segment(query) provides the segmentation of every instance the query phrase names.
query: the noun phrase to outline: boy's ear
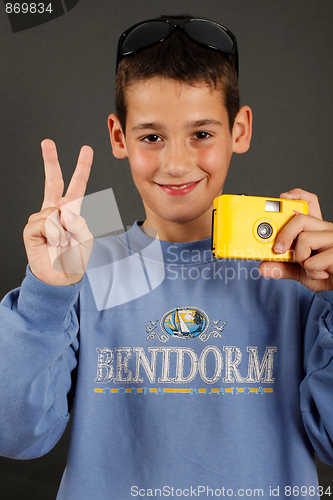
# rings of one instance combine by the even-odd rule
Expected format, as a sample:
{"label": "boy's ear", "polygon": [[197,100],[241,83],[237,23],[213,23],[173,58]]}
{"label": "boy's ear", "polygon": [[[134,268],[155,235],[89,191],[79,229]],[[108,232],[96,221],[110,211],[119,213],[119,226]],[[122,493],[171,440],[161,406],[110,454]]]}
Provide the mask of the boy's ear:
{"label": "boy's ear", "polygon": [[116,114],[110,114],[108,118],[108,125],[110,136],[110,138],[113,154],[116,158],[121,159],[127,158],[127,150],[126,146],[125,137],[120,122]]}
{"label": "boy's ear", "polygon": [[241,154],[246,152],[249,148],[252,135],[252,109],[248,106],[242,106],[236,116],[233,128],[233,132],[234,145],[233,152]]}

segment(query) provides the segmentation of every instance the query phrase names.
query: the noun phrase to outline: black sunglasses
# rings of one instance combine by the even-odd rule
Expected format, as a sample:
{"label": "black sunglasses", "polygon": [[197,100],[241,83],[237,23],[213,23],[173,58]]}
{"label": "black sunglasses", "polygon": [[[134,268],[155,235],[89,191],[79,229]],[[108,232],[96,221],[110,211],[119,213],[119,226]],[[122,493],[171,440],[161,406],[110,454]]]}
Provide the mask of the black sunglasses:
{"label": "black sunglasses", "polygon": [[117,62],[117,69],[121,59],[125,56],[157,44],[164,41],[170,35],[174,29],[179,28],[192,40],[207,47],[218,50],[224,53],[230,54],[233,58],[238,78],[239,64],[237,46],[237,42],[233,33],[223,26],[215,22],[203,19],[194,19],[190,18],[184,19],[177,19],[157,18],[138,23],[127,29],[121,36],[118,41]]}

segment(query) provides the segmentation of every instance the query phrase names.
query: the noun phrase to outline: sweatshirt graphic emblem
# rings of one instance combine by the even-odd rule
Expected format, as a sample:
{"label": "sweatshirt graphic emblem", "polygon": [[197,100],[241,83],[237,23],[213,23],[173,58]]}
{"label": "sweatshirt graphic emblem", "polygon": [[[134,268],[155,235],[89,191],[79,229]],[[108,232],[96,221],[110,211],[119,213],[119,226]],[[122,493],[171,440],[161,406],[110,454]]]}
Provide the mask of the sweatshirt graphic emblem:
{"label": "sweatshirt graphic emblem", "polygon": [[[191,339],[198,337],[202,342],[206,342],[212,334],[216,337],[222,338],[221,332],[226,324],[226,322],[220,325],[221,320],[211,321],[208,316],[203,310],[196,307],[177,307],[165,313],[159,321],[150,321],[150,325],[145,324],[146,330],[148,334],[147,341],[156,338],[162,342],[167,342],[170,337],[176,337],[182,339]],[[212,323],[213,329],[208,333],[206,333],[211,323]],[[159,325],[160,331],[157,330]]]}

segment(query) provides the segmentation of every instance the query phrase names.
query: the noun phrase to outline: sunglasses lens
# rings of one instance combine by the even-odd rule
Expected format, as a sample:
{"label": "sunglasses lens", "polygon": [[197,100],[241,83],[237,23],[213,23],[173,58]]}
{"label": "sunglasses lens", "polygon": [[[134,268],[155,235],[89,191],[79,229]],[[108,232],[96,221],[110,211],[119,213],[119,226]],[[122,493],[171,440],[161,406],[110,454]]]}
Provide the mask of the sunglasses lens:
{"label": "sunglasses lens", "polygon": [[232,53],[234,49],[234,45],[233,41],[229,35],[220,27],[210,22],[203,20],[192,20],[185,25],[185,30],[188,35],[195,40],[206,45],[213,47],[227,53]]}
{"label": "sunglasses lens", "polygon": [[139,26],[133,29],[128,35],[125,39],[122,45],[122,51],[124,55],[128,53],[142,49],[159,42],[163,40],[169,33],[171,28],[169,24],[165,22],[161,21],[150,21]]}

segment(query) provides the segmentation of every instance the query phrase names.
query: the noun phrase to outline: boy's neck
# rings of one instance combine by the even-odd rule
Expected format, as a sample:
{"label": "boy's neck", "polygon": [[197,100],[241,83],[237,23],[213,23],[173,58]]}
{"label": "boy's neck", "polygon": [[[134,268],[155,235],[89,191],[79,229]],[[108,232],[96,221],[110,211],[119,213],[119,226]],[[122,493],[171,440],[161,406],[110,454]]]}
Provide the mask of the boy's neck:
{"label": "boy's neck", "polygon": [[208,238],[211,236],[212,222],[212,218],[211,211],[208,211],[198,219],[185,222],[178,222],[163,220],[157,220],[153,217],[148,216],[140,228],[149,235],[149,228],[153,228],[157,232],[159,240],[173,242],[187,242],[196,241]]}

